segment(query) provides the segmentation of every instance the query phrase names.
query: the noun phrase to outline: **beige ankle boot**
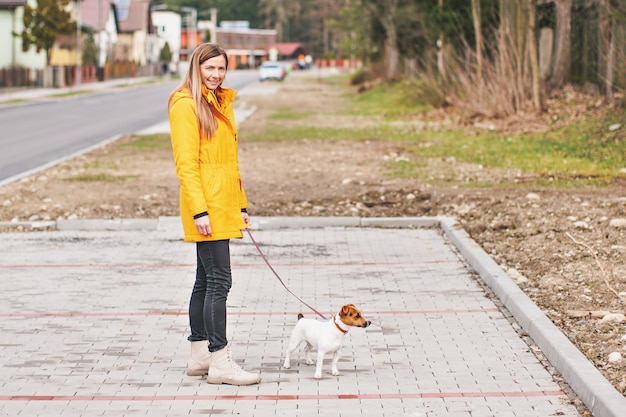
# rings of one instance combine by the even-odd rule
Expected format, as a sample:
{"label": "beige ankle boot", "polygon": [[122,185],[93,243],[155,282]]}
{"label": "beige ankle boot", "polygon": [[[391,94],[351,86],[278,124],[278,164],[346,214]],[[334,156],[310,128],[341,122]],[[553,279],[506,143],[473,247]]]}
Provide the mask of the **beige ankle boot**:
{"label": "beige ankle boot", "polygon": [[207,341],[197,341],[195,342],[191,342],[191,355],[188,361],[186,374],[190,376],[202,376],[207,374],[211,363],[211,355],[208,350],[208,346]]}
{"label": "beige ankle boot", "polygon": [[261,375],[250,373],[245,371],[233,360],[230,345],[227,345],[225,348],[211,354],[212,361],[207,378],[207,382],[213,384],[248,385],[259,383],[261,379]]}

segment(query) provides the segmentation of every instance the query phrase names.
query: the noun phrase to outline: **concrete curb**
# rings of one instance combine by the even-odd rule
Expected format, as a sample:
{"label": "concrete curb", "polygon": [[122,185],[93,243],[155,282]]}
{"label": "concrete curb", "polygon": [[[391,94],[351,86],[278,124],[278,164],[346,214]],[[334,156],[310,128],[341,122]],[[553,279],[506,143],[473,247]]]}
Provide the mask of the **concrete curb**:
{"label": "concrete curb", "polygon": [[[552,365],[560,372],[573,390],[596,417],[623,417],[626,409],[626,400],[595,367],[565,336],[516,284],[462,228],[453,218],[443,217],[412,217],[380,218],[340,217],[252,217],[253,223],[250,230],[265,230],[297,228],[353,227],[410,228],[438,227],[467,262],[479,275],[543,352]],[[0,223],[0,228],[21,226],[26,229],[38,229],[110,231],[163,231],[182,230],[179,217],[174,216],[155,219],[65,220],[44,222]]]}
{"label": "concrete curb", "polygon": [[617,391],[596,368],[568,339],[493,260],[469,236],[453,219],[442,219],[440,226],[446,235],[467,261],[479,274],[481,278],[492,290],[521,326],[541,349],[550,362],[562,375],[573,390],[596,417],[623,417],[626,410],[626,398]]}
{"label": "concrete curb", "polygon": [[[400,227],[405,228],[438,227],[441,221],[438,217],[376,218],[344,217],[266,217],[254,216],[250,230],[267,230],[293,228],[351,227]],[[25,230],[36,230],[40,229],[57,230],[119,231],[126,230],[142,230],[146,231],[167,230],[181,230],[179,216],[163,216],[156,219],[65,219],[55,221],[13,222],[0,222],[0,229],[21,228]]]}

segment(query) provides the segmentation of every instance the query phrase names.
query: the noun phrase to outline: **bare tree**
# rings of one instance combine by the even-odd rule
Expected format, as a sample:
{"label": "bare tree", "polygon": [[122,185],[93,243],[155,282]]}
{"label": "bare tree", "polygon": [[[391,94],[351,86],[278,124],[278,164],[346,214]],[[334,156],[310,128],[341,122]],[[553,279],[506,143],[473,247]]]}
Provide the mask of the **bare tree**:
{"label": "bare tree", "polygon": [[507,42],[509,39],[509,34],[511,33],[510,24],[510,19],[508,11],[508,4],[507,0],[499,0],[499,27],[497,32],[498,36],[498,53],[499,67],[501,74],[507,78],[505,72],[508,66],[505,52],[509,49],[507,46]]}
{"label": "bare tree", "polygon": [[480,0],[472,0],[472,11],[473,21],[475,36],[475,43],[477,68],[477,72],[479,79],[482,79],[483,71],[483,43],[482,28],[481,15]]}
{"label": "bare tree", "polygon": [[570,67],[571,43],[571,26],[572,0],[554,0],[556,11],[556,27],[555,54],[553,70],[548,82],[549,89],[556,89],[562,87],[567,79]]}
{"label": "bare tree", "polygon": [[599,0],[599,55],[598,59],[599,65],[599,71],[601,76],[604,80],[604,84],[605,96],[609,98],[613,96],[613,82],[614,38],[612,31],[612,20],[610,16],[610,0]]}
{"label": "bare tree", "polygon": [[341,31],[337,29],[336,21],[340,20],[341,10],[347,2],[340,0],[317,0],[312,5],[312,10],[314,25],[319,22],[319,26],[313,31],[317,32],[315,37],[320,40],[322,50],[324,54],[332,53],[335,49],[335,45],[341,37]]}
{"label": "bare tree", "polygon": [[541,93],[541,84],[536,33],[536,4],[534,0],[527,0],[528,16],[528,42],[531,68],[532,72],[532,80],[533,102],[537,113],[541,113],[543,111],[543,107]]}
{"label": "bare tree", "polygon": [[289,30],[289,21],[290,17],[297,15],[300,8],[300,2],[289,0],[259,0],[259,6],[261,11],[265,17],[265,27],[277,29],[277,35],[278,39],[283,41],[287,39]]}
{"label": "bare tree", "polygon": [[398,7],[399,0],[362,0],[363,5],[371,15],[378,18],[385,31],[386,36],[385,43],[386,60],[385,71],[385,78],[391,79],[397,76],[398,72],[400,57],[398,46],[398,38],[395,17]]}
{"label": "bare tree", "polygon": [[[486,91],[498,94],[499,112],[503,114],[513,114],[528,109],[529,103],[536,110],[541,107],[535,104],[540,102],[540,84],[538,84],[538,76],[539,72],[536,39],[534,28],[529,28],[532,18],[534,24],[536,9],[535,0],[500,0],[500,16],[497,34],[498,46],[495,73],[487,81],[489,85],[485,87]],[[531,5],[532,11],[528,12]]]}
{"label": "bare tree", "polygon": [[385,0],[385,7],[382,17],[382,22],[387,34],[387,38],[385,43],[387,55],[386,78],[390,79],[396,76],[398,72],[399,60],[400,56],[397,45],[397,30],[395,24],[395,15],[398,4],[398,0]]}

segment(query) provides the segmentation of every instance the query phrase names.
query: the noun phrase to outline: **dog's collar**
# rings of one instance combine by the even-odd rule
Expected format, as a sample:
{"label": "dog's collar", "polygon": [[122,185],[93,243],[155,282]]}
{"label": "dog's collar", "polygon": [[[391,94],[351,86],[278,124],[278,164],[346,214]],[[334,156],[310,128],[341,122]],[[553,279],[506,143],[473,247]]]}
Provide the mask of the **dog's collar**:
{"label": "dog's collar", "polygon": [[348,329],[343,329],[337,321],[338,315],[336,315],[333,317],[333,321],[336,327],[341,333],[346,334],[348,331]]}

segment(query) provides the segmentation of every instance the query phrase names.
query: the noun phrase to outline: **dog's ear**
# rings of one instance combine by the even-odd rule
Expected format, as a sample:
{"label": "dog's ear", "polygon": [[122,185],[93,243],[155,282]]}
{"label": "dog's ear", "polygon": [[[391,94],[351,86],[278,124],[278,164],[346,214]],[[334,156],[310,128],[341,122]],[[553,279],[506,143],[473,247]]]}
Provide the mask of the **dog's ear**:
{"label": "dog's ear", "polygon": [[297,316],[298,320],[302,319],[304,316],[302,313],[299,313]]}
{"label": "dog's ear", "polygon": [[346,316],[350,314],[353,310],[354,306],[353,304],[348,304],[343,306],[341,312],[340,311],[340,316]]}

